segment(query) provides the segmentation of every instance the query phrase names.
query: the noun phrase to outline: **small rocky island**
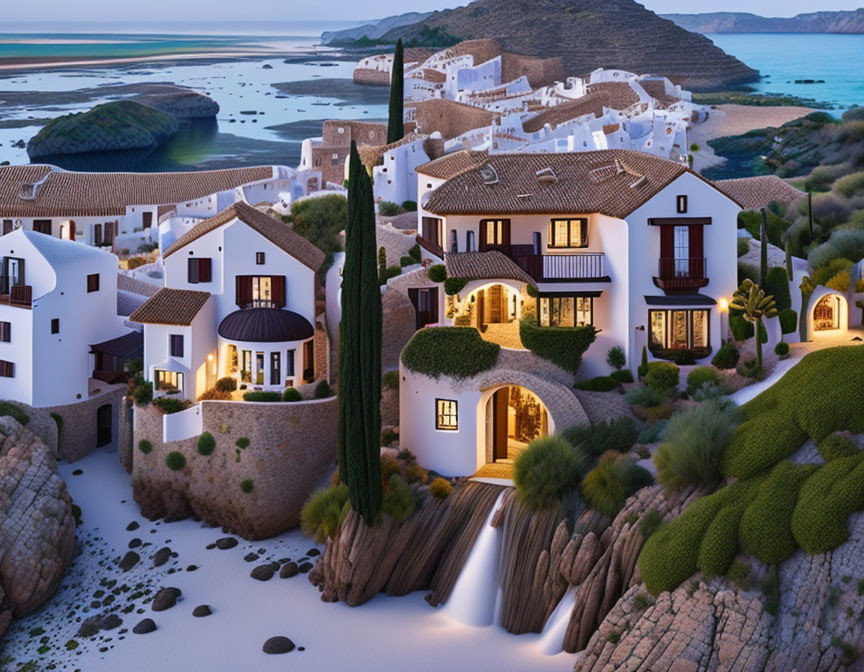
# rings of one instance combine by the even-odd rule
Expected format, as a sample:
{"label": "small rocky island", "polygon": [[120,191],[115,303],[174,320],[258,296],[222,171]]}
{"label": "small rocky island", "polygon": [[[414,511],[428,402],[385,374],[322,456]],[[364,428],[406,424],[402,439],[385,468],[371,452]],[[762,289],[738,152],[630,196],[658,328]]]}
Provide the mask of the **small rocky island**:
{"label": "small rocky island", "polygon": [[182,87],[162,86],[130,98],[98,105],[87,112],[61,116],[48,123],[27,143],[27,152],[31,159],[55,155],[83,154],[93,152],[154,149],[172,137],[186,120],[213,118],[218,114],[219,105],[206,95]]}

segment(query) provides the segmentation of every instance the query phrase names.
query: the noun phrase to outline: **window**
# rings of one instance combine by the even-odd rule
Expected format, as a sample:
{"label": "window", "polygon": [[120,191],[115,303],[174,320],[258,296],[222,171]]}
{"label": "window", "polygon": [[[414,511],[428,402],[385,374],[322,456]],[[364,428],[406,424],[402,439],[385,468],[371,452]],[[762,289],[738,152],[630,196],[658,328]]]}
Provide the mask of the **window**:
{"label": "window", "polygon": [[270,385],[278,386],[280,383],[280,371],[281,367],[280,356],[280,352],[276,351],[277,352],[271,352],[270,369]]}
{"label": "window", "polygon": [[458,253],[458,232],[453,228],[450,232],[450,253]]}
{"label": "window", "polygon": [[676,210],[678,214],[683,214],[687,213],[688,207],[688,199],[687,195],[678,195],[676,198]]}
{"label": "window", "polygon": [[142,212],[142,226],[144,230],[148,229],[152,226],[153,214],[152,212]]}
{"label": "window", "polygon": [[0,360],[0,377],[14,378],[14,363],[8,361]]}
{"label": "window", "polygon": [[236,276],[236,304],[242,308],[259,307],[273,307],[280,308],[285,306],[285,276]]}
{"label": "window", "polygon": [[237,373],[239,369],[239,365],[238,350],[236,345],[230,344],[228,346],[228,372],[232,374]]}
{"label": "window", "polygon": [[0,342],[11,342],[11,323],[3,321],[0,324]]}
{"label": "window", "polygon": [[286,370],[285,374],[286,378],[293,378],[295,375],[295,349],[291,349],[286,351]]}
{"label": "window", "polygon": [[50,219],[37,219],[33,221],[33,231],[35,232],[42,233],[47,235],[51,235],[52,231],[52,223]]}
{"label": "window", "polygon": [[475,232],[471,230],[466,231],[466,251],[471,252],[476,251],[475,242]]}
{"label": "window", "polygon": [[439,218],[429,217],[422,217],[422,224],[421,238],[430,245],[436,248],[441,248],[443,240],[443,220]]}
{"label": "window", "polygon": [[87,277],[87,293],[91,293],[99,291],[100,287],[100,277],[98,273],[94,274],[89,274]]}
{"label": "window", "polygon": [[265,263],[265,253],[263,252],[256,252],[256,264],[259,265],[264,265]]}
{"label": "window", "polygon": [[436,430],[454,431],[458,430],[458,424],[457,401],[453,400],[436,399]]}
{"label": "window", "polygon": [[2,222],[2,233],[1,235],[5,235],[9,233],[13,230],[13,220],[9,219],[3,219]]}
{"label": "window", "polygon": [[183,392],[184,373],[161,370],[154,370],[155,384],[156,391],[177,392]]}
{"label": "window", "polygon": [[649,346],[652,351],[683,350],[706,350],[710,347],[709,320],[709,310],[649,310],[649,322],[650,326],[649,341]]}
{"label": "window", "polygon": [[187,279],[190,284],[205,283],[212,281],[212,260],[209,258],[190,258],[188,261],[188,272]]}
{"label": "window", "polygon": [[489,219],[480,221],[480,243],[481,251],[491,247],[510,245],[510,219],[493,220]]}
{"label": "window", "polygon": [[553,248],[579,248],[587,246],[588,221],[587,218],[578,218],[574,219],[554,219],[550,221],[548,237],[548,247]]}
{"label": "window", "polygon": [[243,350],[241,353],[241,382],[250,383],[252,382],[252,364],[251,351],[247,350]]}
{"label": "window", "polygon": [[264,385],[265,353],[261,352],[255,352],[255,363],[256,367],[255,372],[255,384],[260,385]]}
{"label": "window", "polygon": [[540,296],[539,301],[539,316],[540,326],[549,327],[549,326],[572,327],[588,326],[593,324],[593,296]]}
{"label": "window", "polygon": [[169,345],[170,355],[174,357],[184,357],[184,336],[173,334],[169,336]]}
{"label": "window", "polygon": [[103,240],[102,225],[100,224],[94,224],[93,230],[94,232],[94,246],[100,246],[103,244]]}
{"label": "window", "polygon": [[59,318],[52,318],[51,323],[51,334],[59,334],[60,330],[60,322]]}

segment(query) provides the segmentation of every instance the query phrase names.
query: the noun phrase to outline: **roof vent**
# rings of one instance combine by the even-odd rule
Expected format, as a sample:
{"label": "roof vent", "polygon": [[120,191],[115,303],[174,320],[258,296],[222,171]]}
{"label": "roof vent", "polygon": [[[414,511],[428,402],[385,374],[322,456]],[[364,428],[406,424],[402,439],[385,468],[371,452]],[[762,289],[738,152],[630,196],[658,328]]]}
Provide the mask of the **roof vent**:
{"label": "roof vent", "polygon": [[616,171],[616,174],[621,174],[625,172],[625,168],[620,160],[621,159],[615,158],[614,163]]}
{"label": "roof vent", "polygon": [[497,172],[493,166],[488,163],[479,168],[480,177],[486,185],[492,185],[497,184],[499,180]]}
{"label": "roof vent", "polygon": [[528,199],[530,198],[534,195],[530,193],[525,193],[521,194],[516,194],[517,199]]}
{"label": "roof vent", "polygon": [[47,180],[51,173],[50,171],[39,180],[34,182],[26,182],[21,184],[19,191],[19,199],[31,201],[36,199],[39,189]]}
{"label": "roof vent", "polygon": [[648,180],[647,176],[643,175],[630,185],[630,189],[638,189],[642,187],[647,184]]}
{"label": "roof vent", "polygon": [[558,179],[554,172],[550,167],[546,167],[536,172],[535,175],[538,181],[542,183],[557,183]]}

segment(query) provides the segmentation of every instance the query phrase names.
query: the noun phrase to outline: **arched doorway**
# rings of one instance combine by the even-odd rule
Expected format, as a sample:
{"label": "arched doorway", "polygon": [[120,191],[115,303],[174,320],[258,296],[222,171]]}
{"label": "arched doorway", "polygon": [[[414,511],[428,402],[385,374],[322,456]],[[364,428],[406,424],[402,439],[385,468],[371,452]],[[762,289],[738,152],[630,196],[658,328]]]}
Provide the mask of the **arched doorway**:
{"label": "arched doorway", "polygon": [[825,294],[815,305],[813,311],[813,319],[814,331],[818,332],[836,330],[840,329],[841,304],[840,297],[835,294]]}
{"label": "arched doorway", "polygon": [[515,385],[506,385],[495,390],[486,402],[486,462],[512,463],[534,438],[549,435],[549,414],[544,404],[535,394],[526,388]]}

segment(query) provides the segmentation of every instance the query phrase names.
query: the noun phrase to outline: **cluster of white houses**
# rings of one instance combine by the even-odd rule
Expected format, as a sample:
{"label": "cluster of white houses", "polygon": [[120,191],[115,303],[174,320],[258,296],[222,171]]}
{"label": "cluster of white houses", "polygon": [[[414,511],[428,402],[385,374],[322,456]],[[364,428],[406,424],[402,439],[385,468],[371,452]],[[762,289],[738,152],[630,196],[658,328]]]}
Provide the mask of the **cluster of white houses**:
{"label": "cluster of white houses", "polygon": [[[502,346],[498,365],[473,380],[433,379],[400,367],[400,441],[428,467],[449,475],[472,474],[485,463],[505,459],[535,436],[587,420],[573,392],[573,376],[542,363],[520,345],[519,320],[530,315],[539,328],[593,326],[599,334],[584,356],[580,377],[609,373],[606,352],[618,345],[634,372],[645,346],[651,358],[676,358],[684,352],[695,362],[705,362],[725,338],[724,311],[737,285],[737,215],[743,206],[772,199],[782,182],[746,181],[718,184],[705,180],[681,163],[630,149],[561,153],[498,153],[465,149],[417,166],[418,236],[423,265],[381,289],[402,292],[415,308],[411,327],[469,327]],[[156,394],[197,402],[222,377],[233,377],[240,389],[284,391],[333,378],[327,334],[337,328],[339,311],[325,305],[318,278],[324,254],[261,204],[293,199],[283,189],[296,184],[296,174],[268,168],[154,176],[90,175],[32,166],[0,169],[0,218],[13,221],[0,238],[0,397],[53,411],[91,433],[80,441],[103,445],[115,440],[120,402],[102,401],[105,394],[122,394],[123,367],[139,355]],[[194,222],[158,238],[164,275],[159,290],[145,292],[127,318],[118,308],[118,279],[127,292],[136,289],[118,270],[118,239],[144,232],[168,212],[189,213],[197,200]],[[443,263],[448,277],[461,281],[455,294],[429,277],[428,267]],[[837,299],[837,328],[849,323],[845,297]],[[104,245],[105,222],[112,222],[113,245]],[[328,286],[327,296],[337,304],[338,288]],[[77,458],[86,445],[66,453]]]}

